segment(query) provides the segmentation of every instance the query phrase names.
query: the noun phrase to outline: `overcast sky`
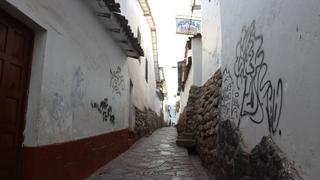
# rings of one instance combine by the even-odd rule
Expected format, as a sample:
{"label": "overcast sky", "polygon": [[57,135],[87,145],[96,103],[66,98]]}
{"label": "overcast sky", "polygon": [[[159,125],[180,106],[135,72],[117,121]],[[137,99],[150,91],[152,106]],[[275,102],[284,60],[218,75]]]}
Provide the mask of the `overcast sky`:
{"label": "overcast sky", "polygon": [[148,0],[156,23],[157,29],[158,44],[159,62],[160,66],[164,67],[165,79],[166,77],[168,92],[169,104],[175,104],[175,100],[174,95],[178,94],[177,93],[177,69],[172,67],[177,67],[177,62],[183,60],[184,56],[184,49],[186,41],[189,36],[176,34],[175,23],[175,19],[177,15],[182,15],[191,16],[191,0]]}

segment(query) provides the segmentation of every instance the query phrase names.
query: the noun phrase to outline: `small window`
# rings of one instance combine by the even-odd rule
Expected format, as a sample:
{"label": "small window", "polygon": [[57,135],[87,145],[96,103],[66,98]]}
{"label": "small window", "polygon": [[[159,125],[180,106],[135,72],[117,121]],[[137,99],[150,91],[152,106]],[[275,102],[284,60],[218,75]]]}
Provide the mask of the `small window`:
{"label": "small window", "polygon": [[141,34],[139,28],[137,30],[137,38],[140,45],[141,45]]}
{"label": "small window", "polygon": [[[138,42],[141,46],[141,34],[139,28],[137,30],[137,36]],[[141,64],[142,57],[140,56],[138,60],[139,60],[139,64]]]}
{"label": "small window", "polygon": [[148,82],[148,61],[146,58],[145,65],[145,77],[147,84]]}

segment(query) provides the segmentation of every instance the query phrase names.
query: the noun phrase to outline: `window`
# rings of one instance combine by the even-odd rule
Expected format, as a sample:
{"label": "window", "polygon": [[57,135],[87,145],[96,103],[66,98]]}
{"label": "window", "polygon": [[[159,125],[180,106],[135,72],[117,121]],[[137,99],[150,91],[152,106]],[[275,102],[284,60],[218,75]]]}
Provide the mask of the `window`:
{"label": "window", "polygon": [[148,61],[146,58],[145,65],[145,77],[147,84],[148,82]]}
{"label": "window", "polygon": [[141,45],[141,34],[139,28],[137,30],[137,38],[140,45]]}
{"label": "window", "polygon": [[[138,26],[137,31],[137,36],[138,42],[141,46],[141,34]],[[139,60],[139,64],[141,64],[141,59],[142,59],[140,55]]]}

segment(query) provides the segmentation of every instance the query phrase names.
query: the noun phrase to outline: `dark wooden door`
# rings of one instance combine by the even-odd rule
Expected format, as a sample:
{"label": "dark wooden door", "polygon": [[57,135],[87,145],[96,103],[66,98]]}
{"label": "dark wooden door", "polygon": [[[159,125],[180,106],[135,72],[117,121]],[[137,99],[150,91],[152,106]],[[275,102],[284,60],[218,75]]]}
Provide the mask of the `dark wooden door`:
{"label": "dark wooden door", "polygon": [[5,13],[0,8],[0,180],[13,179],[17,179],[19,176],[21,157],[22,139],[22,131],[24,126],[26,106],[27,86],[29,77],[30,57],[32,34],[30,30]]}

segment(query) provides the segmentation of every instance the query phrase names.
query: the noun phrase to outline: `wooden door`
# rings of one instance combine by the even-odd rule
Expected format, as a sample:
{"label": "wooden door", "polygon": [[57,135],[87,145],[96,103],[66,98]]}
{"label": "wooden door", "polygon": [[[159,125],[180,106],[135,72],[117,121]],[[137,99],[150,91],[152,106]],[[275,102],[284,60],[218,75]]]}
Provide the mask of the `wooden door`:
{"label": "wooden door", "polygon": [[31,31],[23,25],[5,13],[0,8],[0,180],[13,179],[18,179],[20,172],[22,140],[22,133],[25,119],[26,103],[27,92],[30,68],[30,61],[31,41],[33,36]]}

